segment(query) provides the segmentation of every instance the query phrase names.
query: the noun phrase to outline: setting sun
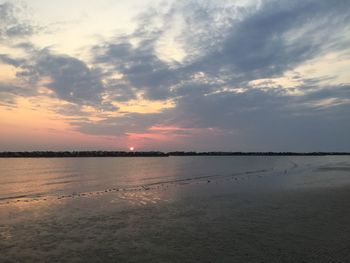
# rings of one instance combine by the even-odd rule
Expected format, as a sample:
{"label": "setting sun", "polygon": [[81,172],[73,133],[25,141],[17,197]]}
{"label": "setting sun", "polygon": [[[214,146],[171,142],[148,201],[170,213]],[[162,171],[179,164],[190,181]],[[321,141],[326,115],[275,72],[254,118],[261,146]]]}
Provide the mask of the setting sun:
{"label": "setting sun", "polygon": [[134,151],[134,147],[130,147],[129,149],[130,151]]}

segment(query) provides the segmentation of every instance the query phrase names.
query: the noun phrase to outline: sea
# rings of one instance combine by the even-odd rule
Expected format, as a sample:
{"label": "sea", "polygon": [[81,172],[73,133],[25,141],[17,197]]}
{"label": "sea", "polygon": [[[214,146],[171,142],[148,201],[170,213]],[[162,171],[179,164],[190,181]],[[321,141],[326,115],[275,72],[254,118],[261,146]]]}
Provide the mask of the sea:
{"label": "sea", "polygon": [[350,242],[350,156],[172,156],[168,157],[30,158],[0,158],[0,262],[350,262],[348,246]]}

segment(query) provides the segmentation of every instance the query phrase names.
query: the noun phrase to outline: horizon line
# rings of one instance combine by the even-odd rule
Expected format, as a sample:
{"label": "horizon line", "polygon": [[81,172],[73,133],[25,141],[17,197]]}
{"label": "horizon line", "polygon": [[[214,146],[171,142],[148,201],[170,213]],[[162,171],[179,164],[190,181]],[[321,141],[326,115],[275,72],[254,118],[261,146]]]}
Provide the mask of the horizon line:
{"label": "horizon line", "polygon": [[40,158],[71,157],[158,157],[181,156],[315,156],[338,155],[350,155],[350,152],[330,151],[311,151],[305,152],[283,151],[197,151],[171,151],[167,152],[159,151],[117,151],[89,150],[87,151],[4,151],[0,152],[0,158],[7,158],[36,157]]}

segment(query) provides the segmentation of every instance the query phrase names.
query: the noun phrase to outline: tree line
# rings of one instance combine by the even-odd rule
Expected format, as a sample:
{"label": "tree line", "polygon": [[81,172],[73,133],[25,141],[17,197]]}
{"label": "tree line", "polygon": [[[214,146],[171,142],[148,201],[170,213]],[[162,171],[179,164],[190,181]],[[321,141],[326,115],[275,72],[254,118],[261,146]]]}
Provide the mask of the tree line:
{"label": "tree line", "polygon": [[0,158],[38,158],[81,157],[158,157],[181,156],[314,156],[337,155],[350,155],[350,152],[220,152],[216,151],[211,152],[179,151],[168,152],[154,151],[97,151],[26,151],[16,152],[9,151],[5,152],[0,152]]}

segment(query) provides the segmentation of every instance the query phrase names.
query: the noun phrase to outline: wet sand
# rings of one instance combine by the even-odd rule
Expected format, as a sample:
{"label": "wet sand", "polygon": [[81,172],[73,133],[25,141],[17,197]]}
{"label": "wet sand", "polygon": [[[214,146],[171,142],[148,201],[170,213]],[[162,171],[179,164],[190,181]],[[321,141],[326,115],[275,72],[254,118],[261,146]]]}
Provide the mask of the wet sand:
{"label": "wet sand", "polygon": [[127,188],[111,188],[60,196],[42,196],[38,198],[24,198],[2,201],[0,205],[0,262],[350,262],[349,246],[350,242],[350,173],[350,166],[346,163],[339,163],[315,166],[297,165],[273,171],[258,171],[242,174],[173,180]]}

